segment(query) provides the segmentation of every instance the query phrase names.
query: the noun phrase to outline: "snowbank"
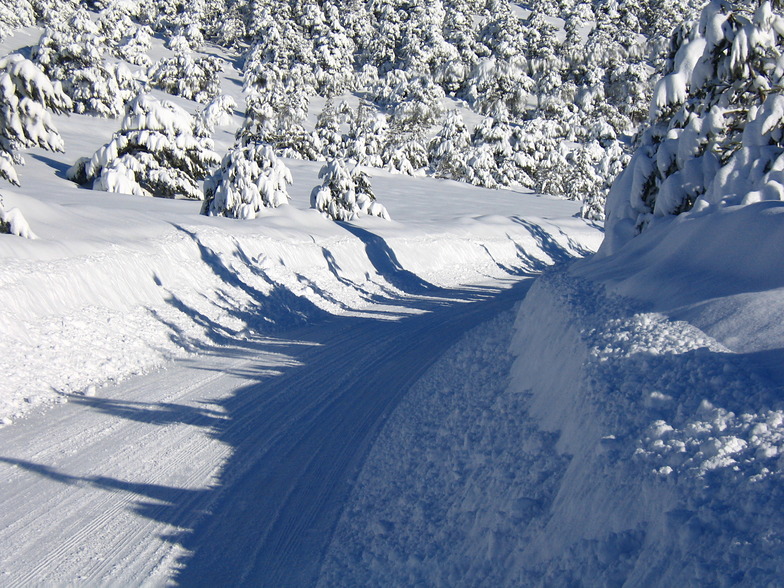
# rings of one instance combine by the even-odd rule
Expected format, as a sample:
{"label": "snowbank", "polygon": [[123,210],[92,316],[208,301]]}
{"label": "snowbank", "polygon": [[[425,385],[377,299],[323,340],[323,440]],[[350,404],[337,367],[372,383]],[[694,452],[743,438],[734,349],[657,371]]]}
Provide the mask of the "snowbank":
{"label": "snowbank", "polygon": [[784,323],[783,269],[779,254],[784,243],[784,204],[763,203],[675,219],[644,232],[615,255],[586,260],[539,280],[525,300],[517,320],[513,388],[530,396],[529,415],[542,430],[558,434],[557,451],[567,460],[556,492],[531,540],[527,560],[530,572],[550,586],[578,578],[587,584],[624,583],[631,585],[761,585],[778,583],[784,569],[781,557],[784,522],[780,507],[783,494],[784,415],[781,396]]}
{"label": "snowbank", "polygon": [[762,203],[675,219],[649,229],[616,254],[567,263],[537,279],[513,319],[505,316],[472,332],[435,366],[399,406],[371,452],[334,536],[322,570],[321,585],[624,585],[634,586],[777,585],[783,573],[784,517],[780,508],[783,492],[784,410],[782,399],[783,275],[778,253],[784,233],[784,204]]}
{"label": "snowbank", "polygon": [[623,583],[630,585],[719,585],[775,583],[781,575],[782,517],[779,506],[783,491],[779,454],[784,448],[784,416],[775,390],[742,355],[736,354],[691,324],[639,309],[640,305],[607,292],[602,285],[575,277],[576,269],[541,279],[526,299],[518,319],[513,386],[521,393],[530,394],[529,416],[544,430],[558,434],[557,451],[566,459],[557,488],[531,539],[526,561],[527,573],[557,586],[579,578],[588,584]]}

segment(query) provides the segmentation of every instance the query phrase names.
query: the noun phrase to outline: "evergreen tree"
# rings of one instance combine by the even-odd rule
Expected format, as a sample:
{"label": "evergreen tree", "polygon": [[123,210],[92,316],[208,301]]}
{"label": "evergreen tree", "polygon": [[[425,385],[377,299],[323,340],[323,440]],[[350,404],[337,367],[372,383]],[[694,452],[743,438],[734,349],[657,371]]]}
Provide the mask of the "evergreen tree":
{"label": "evergreen tree", "polygon": [[68,20],[55,23],[47,28],[34,51],[34,60],[51,80],[61,81],[65,92],[71,98],[74,112],[117,117],[123,110],[124,104],[133,97],[138,90],[139,84],[125,64],[109,63],[104,57],[107,44],[98,27],[85,9],[79,9]]}
{"label": "evergreen tree", "polygon": [[275,154],[271,146],[261,143],[236,144],[224,157],[219,169],[207,179],[204,186],[205,198],[201,214],[216,216],[223,216],[241,219],[254,219],[264,207],[274,208],[288,202],[287,185],[292,182],[290,171]]}
{"label": "evergreen tree", "polygon": [[116,54],[121,58],[133,64],[146,67],[151,65],[152,61],[147,53],[150,49],[153,32],[151,28],[146,26],[138,26],[129,34],[122,38],[116,48]]}
{"label": "evergreen tree", "polygon": [[414,175],[419,170],[426,168],[428,164],[428,154],[421,131],[408,131],[392,124],[389,133],[389,140],[385,143],[381,158],[385,166],[391,172],[409,175]]}
{"label": "evergreen tree", "polygon": [[[53,84],[37,66],[19,54],[13,54],[0,59],[0,177],[15,185],[19,185],[19,179],[13,165],[23,163],[18,149],[37,146],[52,151],[63,151],[62,139],[52,123],[50,111],[61,112],[71,109],[70,101],[58,84]],[[36,238],[19,209],[5,210],[0,195],[0,233],[8,233],[28,238]]]}
{"label": "evergreen tree", "polygon": [[314,141],[321,157],[328,159],[344,157],[346,146],[347,138],[341,130],[341,126],[346,123],[350,114],[350,109],[344,101],[336,108],[332,99],[328,99],[317,118],[314,134]]}
{"label": "evergreen tree", "polygon": [[33,25],[36,21],[36,16],[33,3],[28,0],[0,0],[0,40],[12,34],[16,29]]}
{"label": "evergreen tree", "polygon": [[430,141],[428,152],[430,167],[436,177],[458,180],[465,180],[467,175],[466,164],[466,155],[471,143],[471,137],[464,122],[463,118],[457,110],[447,112],[442,130]]}
{"label": "evergreen tree", "polygon": [[346,158],[351,159],[361,165],[384,167],[383,153],[389,134],[389,127],[386,116],[374,108],[372,104],[362,101],[358,106],[349,121],[349,131],[345,141],[346,147]]}
{"label": "evergreen tree", "polygon": [[170,58],[163,58],[149,68],[147,73],[149,84],[170,94],[199,102],[206,103],[220,93],[220,74],[223,68],[223,62],[219,57],[207,56],[194,58],[188,49],[187,52],[178,54]]}
{"label": "evergreen tree", "polygon": [[333,220],[342,221],[355,220],[363,214],[380,217],[389,220],[389,216],[385,208],[377,202],[370,185],[367,175],[357,169],[351,173],[341,159],[332,159],[320,170],[319,178],[323,178],[323,184],[313,189],[311,196],[311,206]]}
{"label": "evergreen tree", "polygon": [[206,137],[213,134],[216,126],[229,124],[232,120],[236,103],[232,97],[224,94],[219,94],[214,98],[202,109],[195,116],[195,131],[197,136]]}
{"label": "evergreen tree", "polygon": [[68,178],[81,184],[91,183],[92,189],[130,194],[171,198],[178,197],[202,199],[203,195],[198,182],[206,177],[212,167],[218,164],[218,157],[212,150],[212,142],[209,138],[196,135],[196,120],[183,109],[169,101],[160,101],[146,94],[140,94],[127,105],[120,131],[116,132],[110,142],[102,147],[90,158],[81,158],[68,172]]}
{"label": "evergreen tree", "polygon": [[45,74],[32,62],[19,54],[13,54],[0,59],[0,177],[18,186],[19,180],[13,166],[23,162],[18,150],[35,146],[52,151],[63,151],[62,139],[53,124],[50,112],[58,113],[71,109],[71,103],[58,84],[53,84]]}
{"label": "evergreen tree", "polygon": [[773,11],[770,2],[764,1],[754,10],[745,3],[734,4],[715,0],[705,6],[697,23],[687,31],[677,28],[673,36],[674,49],[665,74],[657,83],[652,98],[649,125],[641,135],[638,147],[629,164],[610,190],[607,203],[608,228],[607,247],[611,249],[641,231],[654,219],[724,204],[745,204],[766,199],[784,200],[781,169],[784,158],[784,99],[780,56],[784,50],[784,17]]}

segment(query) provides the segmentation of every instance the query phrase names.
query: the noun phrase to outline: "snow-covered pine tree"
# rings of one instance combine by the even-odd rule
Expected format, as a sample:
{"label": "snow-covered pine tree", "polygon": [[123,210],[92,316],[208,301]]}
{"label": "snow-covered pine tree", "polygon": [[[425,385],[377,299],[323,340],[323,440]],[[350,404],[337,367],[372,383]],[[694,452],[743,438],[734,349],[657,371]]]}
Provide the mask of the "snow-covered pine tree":
{"label": "snow-covered pine tree", "polygon": [[151,28],[146,26],[137,26],[132,32],[121,39],[116,48],[116,54],[121,58],[133,64],[146,67],[151,65],[152,61],[147,52],[150,49],[153,32]]}
{"label": "snow-covered pine tree", "polygon": [[[59,113],[71,109],[70,100],[63,92],[59,84],[53,84],[43,72],[31,61],[18,54],[12,54],[0,59],[0,177],[18,186],[19,180],[13,165],[23,163],[18,149],[37,146],[52,151],[63,151],[63,141],[52,122],[50,111]],[[5,211],[0,198],[0,233],[9,233],[30,238],[36,238],[18,208]]]}
{"label": "snow-covered pine tree", "polygon": [[388,140],[381,155],[384,165],[390,172],[410,175],[414,175],[418,171],[428,167],[428,152],[425,146],[423,133],[419,131],[409,131],[397,125],[391,125],[388,135]]}
{"label": "snow-covered pine tree", "polygon": [[467,152],[471,143],[471,138],[463,119],[458,110],[451,110],[446,115],[443,127],[430,142],[428,152],[430,167],[434,175],[438,177],[465,181],[467,172],[466,166]]}
{"label": "snow-covered pine tree", "polygon": [[289,197],[286,186],[292,182],[290,171],[276,155],[272,147],[262,143],[237,143],[224,157],[220,167],[204,183],[205,198],[201,214],[213,216],[222,216],[241,219],[254,219],[263,208],[274,208],[288,202]]}
{"label": "snow-covered pine tree", "polygon": [[110,63],[104,59],[107,44],[97,25],[85,9],[80,8],[68,20],[54,23],[47,28],[33,51],[33,59],[50,79],[62,82],[63,90],[71,98],[74,112],[113,117],[122,113],[125,103],[138,92],[139,83],[123,63]]}
{"label": "snow-covered pine tree", "polygon": [[479,144],[470,146],[467,152],[467,160],[465,180],[471,184],[488,188],[495,189],[500,187],[497,181],[498,169],[491,145],[485,144]]}
{"label": "snow-covered pine tree", "polygon": [[53,151],[63,151],[63,141],[53,124],[50,112],[60,113],[68,110],[73,106],[59,84],[55,84],[32,62],[19,54],[12,54],[0,59],[0,177],[18,186],[19,180],[13,166],[23,163],[18,150],[34,146]]}
{"label": "snow-covered pine tree", "polygon": [[139,27],[134,21],[134,8],[133,3],[113,1],[107,4],[98,14],[96,23],[101,36],[105,41],[108,48],[115,48],[121,43],[123,39],[133,36]]}
{"label": "snow-covered pine tree", "polygon": [[319,174],[319,178],[323,178],[323,184],[314,188],[311,195],[311,206],[333,220],[342,221],[355,220],[363,214],[380,217],[389,220],[389,215],[384,206],[377,202],[370,185],[369,179],[365,173],[356,168],[352,173],[341,159],[333,159],[323,166]]}
{"label": "snow-covered pine tree", "polygon": [[229,124],[232,120],[236,103],[231,96],[223,94],[218,94],[202,109],[195,114],[195,127],[196,135],[204,137],[211,136],[214,132],[217,126]]}
{"label": "snow-covered pine tree", "polygon": [[445,96],[443,89],[436,85],[430,77],[409,74],[406,70],[398,69],[389,72],[372,91],[373,101],[380,106],[392,111],[390,124],[397,126],[407,132],[417,130],[421,131],[437,123],[443,114],[442,100]]}
{"label": "snow-covered pine tree", "polygon": [[[567,184],[567,197],[582,201],[580,216],[590,220],[605,221],[605,206],[607,194],[614,181],[628,163],[631,157],[626,148],[618,140],[600,142],[594,141],[578,147],[583,153],[573,174],[582,175]],[[578,191],[572,187],[580,186],[582,179],[587,177],[591,179],[584,188]],[[578,171],[582,162],[588,167],[582,174]]]}
{"label": "snow-covered pine tree", "polygon": [[220,81],[219,76],[223,68],[223,62],[220,58],[212,56],[195,57],[189,52],[179,53],[172,57],[159,60],[148,69],[147,74],[150,85],[171,94],[204,103],[208,102],[220,93]]}
{"label": "snow-covered pine tree", "polygon": [[35,24],[36,16],[33,4],[30,0],[0,0],[0,40],[10,35],[17,29]]}
{"label": "snow-covered pine tree", "polygon": [[153,97],[142,93],[128,103],[121,127],[109,143],[100,148],[91,158],[81,158],[68,172],[69,179],[81,184],[91,183],[92,189],[130,194],[171,198],[180,197],[195,199],[204,198],[199,183],[220,160],[213,151],[211,139],[196,134],[194,117],[170,101],[160,101]]}
{"label": "snow-covered pine tree", "polygon": [[277,47],[267,38],[253,46],[247,57],[244,69],[246,101],[246,116],[237,136],[246,142],[257,142],[270,144],[280,153],[286,152],[288,156],[316,159],[318,151],[310,133],[306,132],[303,123],[307,116],[310,98],[315,92],[315,78],[311,61],[297,62],[298,57],[305,49],[299,46],[299,42],[305,42],[301,33],[295,34],[292,22],[282,22],[298,38],[284,43],[281,31],[276,22],[270,21],[264,25],[273,38],[280,38],[282,45]]}
{"label": "snow-covered pine tree", "polygon": [[314,143],[319,152],[320,156],[328,159],[341,158],[345,155],[347,137],[340,128],[349,118],[351,110],[346,102],[342,102],[336,107],[330,97],[326,102],[318,116],[314,133]]}
{"label": "snow-covered pine tree", "polygon": [[29,239],[38,239],[32,230],[21,212],[18,208],[12,208],[6,211],[3,204],[2,194],[0,194],[0,234],[6,234],[18,236]]}
{"label": "snow-covered pine tree", "polygon": [[612,251],[643,230],[657,218],[728,204],[747,204],[762,200],[784,200],[784,93],[781,88],[784,77],[780,56],[784,53],[784,16],[774,11],[769,1],[762,1],[757,8],[749,3],[712,0],[702,11],[699,21],[687,31],[678,28],[673,35],[674,49],[664,76],[657,82],[651,104],[650,121],[628,166],[613,185],[607,200],[607,234],[603,250]]}
{"label": "snow-covered pine tree", "polygon": [[354,79],[353,56],[355,49],[355,45],[341,23],[339,9],[335,4],[328,0],[320,3],[313,2],[306,4],[310,17],[301,22],[311,40],[314,57],[314,75],[316,82],[316,91],[319,95],[329,97],[341,94],[352,87]]}
{"label": "snow-covered pine tree", "polygon": [[354,160],[360,165],[365,165],[375,167],[384,167],[383,151],[388,139],[389,129],[386,115],[376,110],[371,103],[361,101],[349,121],[349,129],[345,144],[346,158]]}

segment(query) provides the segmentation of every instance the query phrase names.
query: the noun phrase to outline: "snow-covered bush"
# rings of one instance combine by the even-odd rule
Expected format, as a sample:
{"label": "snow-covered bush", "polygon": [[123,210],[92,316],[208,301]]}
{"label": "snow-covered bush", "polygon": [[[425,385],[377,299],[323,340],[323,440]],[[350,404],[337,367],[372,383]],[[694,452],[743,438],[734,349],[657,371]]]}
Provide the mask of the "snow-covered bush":
{"label": "snow-covered bush", "polygon": [[152,30],[147,26],[138,26],[130,34],[122,38],[118,44],[116,50],[117,55],[123,59],[135,65],[144,66],[149,66],[153,62],[147,53],[151,46]]}
{"label": "snow-covered bush", "polygon": [[99,13],[97,19],[97,23],[101,35],[107,42],[109,46],[116,47],[126,38],[132,37],[136,32],[139,27],[134,21],[132,13],[133,9],[132,3],[119,1],[115,0],[107,4]]}
{"label": "snow-covered bush", "polygon": [[7,37],[16,29],[34,24],[36,19],[33,3],[28,0],[0,0],[0,39]]}
{"label": "snow-covered bush", "polygon": [[223,68],[223,63],[221,59],[211,56],[207,56],[195,58],[189,53],[180,53],[170,58],[163,58],[151,66],[147,72],[148,80],[151,86],[171,94],[200,102],[206,103],[220,93],[220,81],[219,76]]}
{"label": "snow-covered bush", "polygon": [[474,68],[466,84],[464,95],[477,112],[497,118],[506,119],[523,115],[527,109],[529,95],[535,88],[535,82],[526,74],[526,62],[523,56],[517,56],[513,58],[500,60],[493,57],[482,59]]}
{"label": "snow-covered bush", "polygon": [[[63,140],[53,125],[49,111],[60,112],[70,109],[71,103],[58,84],[53,84],[35,64],[18,54],[13,54],[0,59],[0,177],[18,186],[19,180],[13,165],[23,163],[18,149],[35,146],[52,151],[63,151]],[[21,212],[16,208],[5,211],[0,196],[0,233],[7,233],[33,239],[35,236]]]}
{"label": "snow-covered bush", "polygon": [[13,54],[0,59],[0,177],[19,186],[19,180],[13,166],[22,162],[18,149],[37,146],[52,151],[63,151],[63,141],[53,124],[50,112],[62,112],[71,109],[71,103],[59,84],[53,84],[47,76],[31,61],[18,54]]}
{"label": "snow-covered bush", "polygon": [[364,214],[381,217],[388,220],[390,218],[384,206],[377,202],[366,174],[359,170],[349,171],[344,162],[338,158],[329,162],[320,170],[319,178],[323,178],[323,184],[313,189],[311,196],[311,206],[324,214],[330,219],[341,221],[353,220]]}
{"label": "snow-covered bush", "polygon": [[622,144],[618,140],[600,144],[594,141],[585,145],[580,146],[572,156],[567,158],[574,166],[571,171],[567,187],[566,196],[582,202],[580,216],[590,220],[605,221],[605,210],[606,198],[612,184],[630,160],[630,156]]}
{"label": "snow-covered bush", "polygon": [[317,16],[309,25],[308,32],[312,40],[312,50],[315,56],[314,73],[316,81],[316,90],[319,95],[329,97],[338,95],[352,88],[354,80],[353,56],[355,49],[354,43],[342,25],[339,11],[336,5],[328,0],[322,3],[310,3],[311,13]]}
{"label": "snow-covered bush", "polygon": [[612,250],[642,230],[656,218],[727,204],[744,204],[762,200],[784,200],[784,94],[782,87],[784,72],[780,57],[784,51],[784,17],[774,11],[767,0],[752,11],[747,4],[714,0],[705,7],[698,22],[686,33],[679,29],[673,39],[677,48],[664,76],[656,84],[651,105],[650,122],[629,165],[614,184],[607,201],[608,233],[603,250]]}
{"label": "snow-covered bush", "polygon": [[388,134],[389,138],[384,147],[382,154],[382,160],[386,168],[391,172],[409,175],[414,175],[418,171],[428,167],[428,154],[421,132],[408,132],[392,125]]}
{"label": "snow-covered bush", "polygon": [[285,152],[288,156],[312,159],[318,156],[310,134],[304,128],[303,123],[307,116],[310,97],[314,92],[312,73],[306,65],[294,64],[288,69],[282,69],[276,65],[263,60],[258,46],[253,49],[254,60],[246,65],[245,76],[246,108],[246,116],[237,136],[245,142],[258,142],[271,144],[278,152]]}
{"label": "snow-covered bush", "polygon": [[346,158],[356,161],[359,165],[366,165],[374,167],[384,167],[383,152],[389,137],[389,128],[386,115],[376,110],[371,103],[361,102],[349,120],[349,130],[345,142],[345,148]]}
{"label": "snow-covered bush", "polygon": [[201,214],[216,216],[223,216],[242,219],[251,219],[256,217],[261,209],[266,207],[274,208],[288,202],[287,185],[292,182],[290,171],[275,154],[272,146],[261,143],[251,143],[243,145],[235,145],[223,159],[220,167],[204,183],[205,198]]}
{"label": "snow-covered bush", "polygon": [[19,208],[12,208],[8,210],[4,209],[1,194],[0,196],[0,234],[8,234],[30,239],[37,239],[37,236],[34,234]]}
{"label": "snow-covered bush", "polygon": [[195,119],[183,109],[169,101],[160,101],[146,94],[140,94],[127,105],[120,131],[116,132],[110,142],[102,147],[90,158],[81,158],[68,172],[68,178],[81,184],[92,183],[92,188],[96,190],[167,198],[182,197],[202,200],[203,194],[198,184],[220,160],[212,150],[212,141],[208,138],[195,135]]}
{"label": "snow-covered bush", "polygon": [[443,90],[428,77],[408,74],[405,70],[392,70],[372,91],[375,103],[392,111],[392,122],[407,131],[432,126],[439,120],[443,113],[442,101],[445,95]]}
{"label": "snow-covered bush", "polygon": [[328,99],[317,118],[314,138],[320,155],[326,159],[341,158],[345,156],[347,137],[341,127],[348,122],[351,116],[351,110],[347,102],[342,102],[336,107],[332,99]]}

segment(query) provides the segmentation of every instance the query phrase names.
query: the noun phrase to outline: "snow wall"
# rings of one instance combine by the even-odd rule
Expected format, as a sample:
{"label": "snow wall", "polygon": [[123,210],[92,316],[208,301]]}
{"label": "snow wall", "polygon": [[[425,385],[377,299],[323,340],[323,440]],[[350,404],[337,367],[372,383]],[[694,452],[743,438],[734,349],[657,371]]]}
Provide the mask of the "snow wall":
{"label": "snow wall", "polygon": [[[514,330],[512,389],[529,400],[523,418],[557,435],[556,449],[564,460],[551,496],[534,516],[524,522],[527,546],[515,564],[521,584],[666,586],[701,585],[778,585],[784,574],[783,491],[784,414],[776,372],[769,370],[771,349],[771,328],[781,332],[780,275],[755,236],[763,228],[765,243],[782,235],[782,206],[760,205],[675,221],[660,231],[636,238],[619,256],[582,260],[550,272],[536,282],[521,306]],[[734,315],[751,327],[731,329],[734,337],[725,336],[728,307],[741,309]],[[700,273],[686,271],[698,257]],[[765,342],[753,342],[754,333],[766,333]],[[647,263],[629,263],[646,252]],[[712,234],[710,253],[701,247]]]}

